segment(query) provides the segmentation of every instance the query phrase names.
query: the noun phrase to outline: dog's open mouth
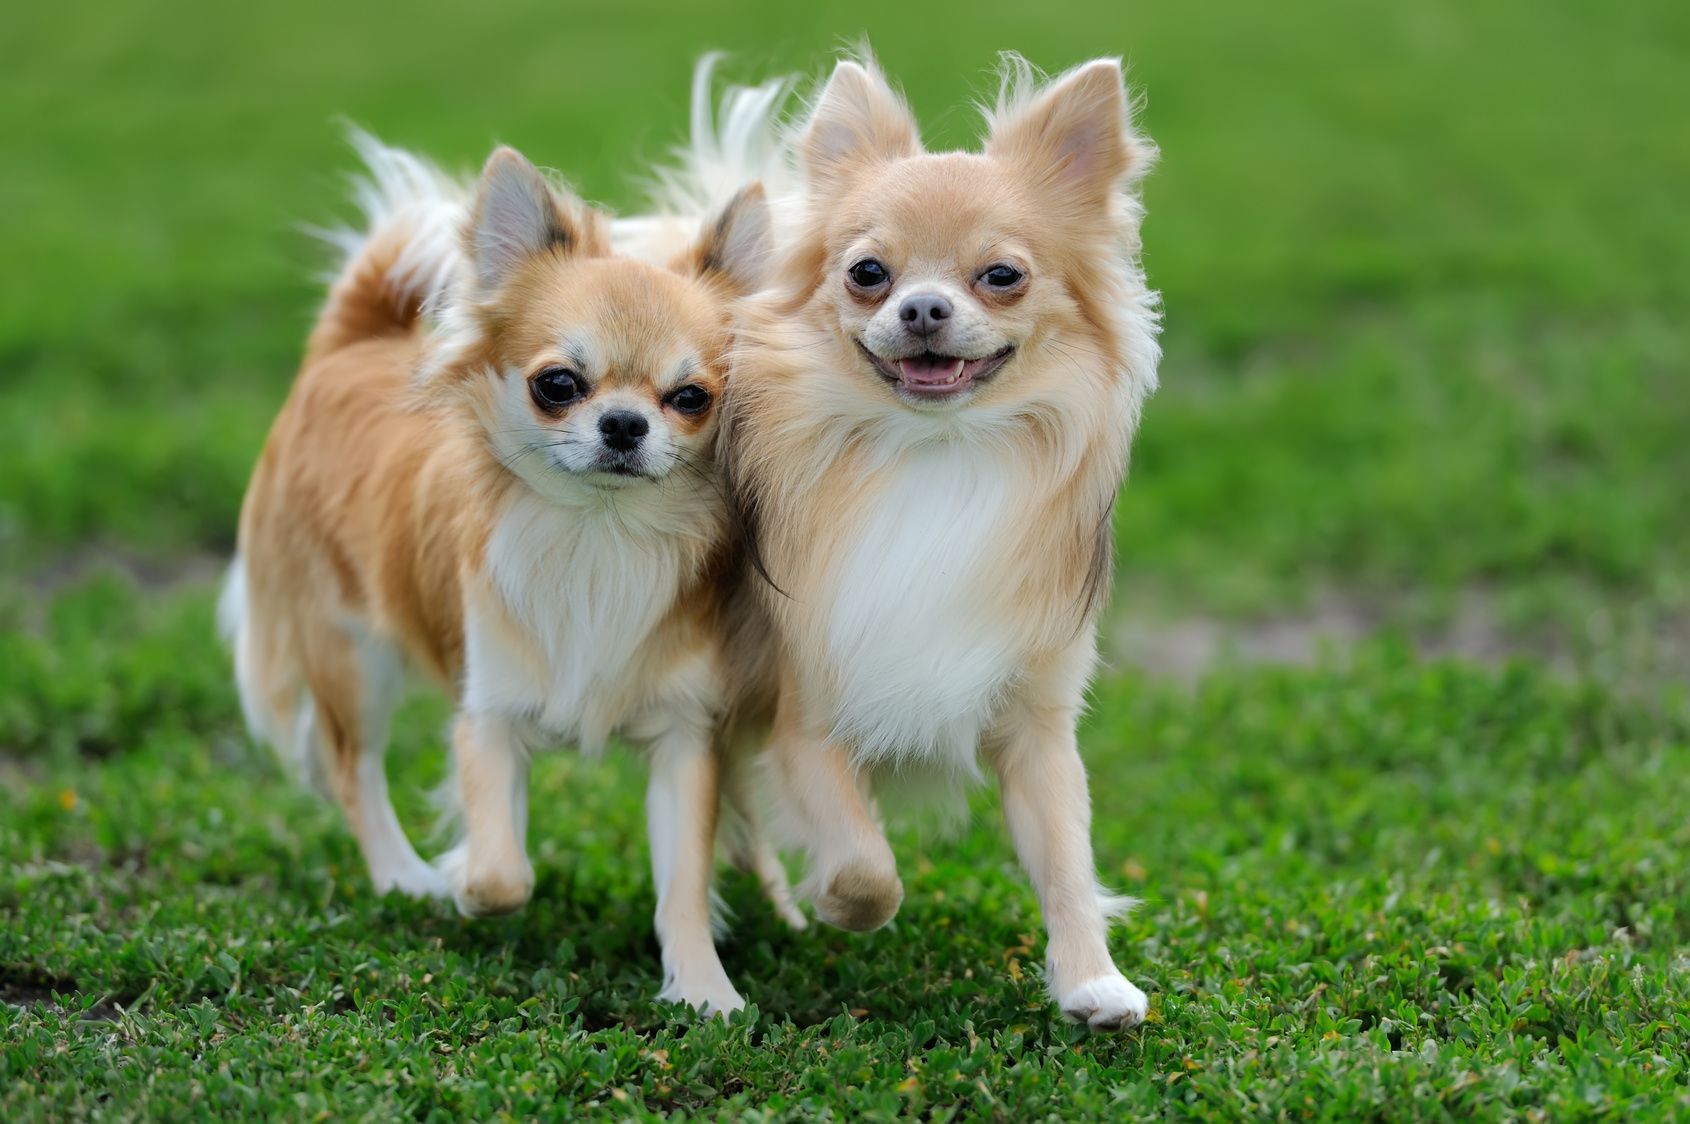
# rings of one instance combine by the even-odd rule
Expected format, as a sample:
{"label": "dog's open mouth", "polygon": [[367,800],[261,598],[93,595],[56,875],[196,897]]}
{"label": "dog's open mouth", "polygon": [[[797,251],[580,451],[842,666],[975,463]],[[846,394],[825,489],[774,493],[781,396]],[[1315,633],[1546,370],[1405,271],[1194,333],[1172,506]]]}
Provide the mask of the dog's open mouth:
{"label": "dog's open mouth", "polygon": [[881,374],[911,397],[927,399],[940,399],[961,393],[988,379],[1007,361],[1014,349],[1010,345],[991,355],[975,359],[928,352],[895,360],[882,359],[859,340],[856,344]]}

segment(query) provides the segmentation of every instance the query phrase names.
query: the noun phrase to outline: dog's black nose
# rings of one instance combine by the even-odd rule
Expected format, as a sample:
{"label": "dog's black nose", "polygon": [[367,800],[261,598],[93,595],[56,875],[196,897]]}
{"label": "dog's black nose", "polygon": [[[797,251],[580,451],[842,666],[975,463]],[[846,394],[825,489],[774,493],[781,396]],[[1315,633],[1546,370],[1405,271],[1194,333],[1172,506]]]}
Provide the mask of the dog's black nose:
{"label": "dog's black nose", "polygon": [[936,332],[952,315],[953,307],[949,299],[937,294],[917,294],[907,297],[901,304],[899,314],[907,329],[919,335],[926,336]]}
{"label": "dog's black nose", "polygon": [[605,413],[600,419],[599,428],[606,445],[615,450],[625,452],[635,449],[649,430],[648,420],[641,413],[625,410],[613,410]]}

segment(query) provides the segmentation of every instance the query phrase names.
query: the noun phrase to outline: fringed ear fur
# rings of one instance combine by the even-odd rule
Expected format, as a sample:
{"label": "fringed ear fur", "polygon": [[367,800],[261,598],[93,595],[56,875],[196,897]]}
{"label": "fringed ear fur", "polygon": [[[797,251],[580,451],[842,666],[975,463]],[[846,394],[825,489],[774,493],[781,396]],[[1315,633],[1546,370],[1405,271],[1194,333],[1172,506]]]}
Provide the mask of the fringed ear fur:
{"label": "fringed ear fur", "polygon": [[770,212],[762,184],[753,183],[740,190],[706,226],[699,240],[689,253],[690,272],[701,278],[721,281],[734,295],[743,295],[761,288],[767,275],[772,244]]}
{"label": "fringed ear fur", "polygon": [[1029,96],[1008,90],[993,117],[985,154],[1019,169],[1042,191],[1061,204],[1104,205],[1121,180],[1143,169],[1136,165],[1148,159],[1130,128],[1128,98],[1119,60],[1101,59],[1079,66]]}
{"label": "fringed ear fur", "polygon": [[840,61],[814,106],[800,135],[799,150],[811,187],[825,195],[836,194],[863,167],[916,154],[921,150],[916,121],[901,97],[893,91],[877,68],[848,60]]}
{"label": "fringed ear fur", "polygon": [[495,290],[508,281],[520,265],[536,255],[549,251],[570,254],[582,250],[586,233],[575,216],[585,208],[578,200],[562,198],[533,165],[513,148],[501,147],[492,154],[483,170],[466,236],[466,248],[475,269],[476,280],[483,291]]}

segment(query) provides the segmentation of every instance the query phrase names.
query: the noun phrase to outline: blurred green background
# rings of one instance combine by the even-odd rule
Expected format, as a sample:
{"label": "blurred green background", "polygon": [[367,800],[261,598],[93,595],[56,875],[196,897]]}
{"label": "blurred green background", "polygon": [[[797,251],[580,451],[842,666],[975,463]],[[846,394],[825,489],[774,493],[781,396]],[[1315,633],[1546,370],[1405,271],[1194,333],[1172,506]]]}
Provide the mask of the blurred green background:
{"label": "blurred green background", "polygon": [[1684,595],[1673,568],[1690,540],[1690,394],[1684,385],[1690,234],[1681,209],[1690,163],[1684,5],[1487,3],[1473,4],[986,5],[921,21],[905,5],[490,5],[484,12],[424,2],[381,13],[359,5],[120,5],[14,12],[0,90],[9,124],[0,231],[10,267],[0,279],[0,363],[3,367],[0,525],[9,558],[37,567],[95,540],[141,551],[227,550],[243,477],[293,369],[325,259],[299,229],[345,216],[343,120],[470,169],[500,140],[566,172],[590,198],[629,207],[644,169],[682,135],[690,65],[704,48],[730,51],[729,75],[825,71],[831,50],[865,32],[921,113],[931,145],[969,144],[997,50],[1015,48],[1051,70],[1103,52],[1123,55],[1164,159],[1148,185],[1147,266],[1167,305],[1165,391],[1152,402],[1122,520],[1124,570],[1211,608],[1266,611],[1318,581],[1381,590],[1560,580],[1607,595]]}
{"label": "blurred green background", "polygon": [[[284,5],[71,3],[9,10],[0,53],[0,999],[0,1029],[31,1045],[7,1053],[0,1109],[91,1111],[96,1088],[131,1112],[198,1104],[192,1060],[214,1042],[233,1069],[209,1095],[227,1111],[534,1112],[533,1088],[476,1084],[428,1042],[451,1039],[485,1065],[523,1073],[563,1056],[548,1088],[611,1113],[728,1103],[914,1112],[958,1096],[983,1115],[1025,1102],[1074,1110],[1363,1112],[1429,1095],[1449,1111],[1585,1112],[1683,1097],[1686,806],[1690,756],[1681,696],[1690,650],[1690,5],[1679,3],[978,3],[965,9],[883,3],[357,5],[306,0]],[[1088,727],[1104,874],[1149,901],[1121,941],[1122,964],[1153,991],[1154,1025],[1120,1043],[1089,1042],[1048,1019],[1036,980],[1037,913],[983,795],[980,827],[950,843],[899,837],[911,893],[900,936],[786,938],[733,883],[744,920],[728,965],[782,1032],[689,1028],[654,1016],[636,764],[547,762],[536,785],[540,899],[523,920],[470,930],[429,907],[371,900],[336,817],[286,784],[242,739],[209,609],[249,467],[291,379],[328,259],[301,229],[348,218],[346,120],[466,170],[507,141],[614,208],[638,205],[640,177],[682,137],[691,65],[703,50],[727,50],[729,78],[825,72],[833,51],[865,34],[916,107],[931,146],[972,144],[997,51],[1013,48],[1053,72],[1098,54],[1122,55],[1163,160],[1147,184],[1146,269],[1166,302],[1166,356],[1118,512],[1119,574],[1096,716]],[[440,776],[438,703],[412,710],[396,738],[408,790]],[[133,1011],[115,1042],[68,1013],[79,1002]],[[451,1018],[421,999],[436,974],[459,990]]]}

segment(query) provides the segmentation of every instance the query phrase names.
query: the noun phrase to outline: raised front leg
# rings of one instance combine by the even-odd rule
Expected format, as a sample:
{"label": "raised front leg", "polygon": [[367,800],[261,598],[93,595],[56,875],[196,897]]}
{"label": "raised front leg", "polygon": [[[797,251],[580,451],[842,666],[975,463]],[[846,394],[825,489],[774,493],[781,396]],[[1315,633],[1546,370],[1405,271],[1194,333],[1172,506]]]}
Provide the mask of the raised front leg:
{"label": "raised front leg", "polygon": [[1048,935],[1046,971],[1051,994],[1066,1016],[1097,1029],[1124,1029],[1141,1023],[1149,1008],[1146,995],[1124,977],[1112,960],[1106,939],[1109,913],[1119,911],[1120,900],[1106,898],[1097,885],[1090,835],[1091,812],[1085,770],[1077,749],[1071,710],[1012,715],[994,759],[1001,786],[1004,812],[1016,849],[1040,899]]}
{"label": "raised front leg", "polygon": [[809,865],[801,893],[812,901],[820,920],[851,932],[874,930],[892,920],[904,896],[891,849],[866,797],[862,780],[842,745],[806,735],[791,721],[777,720],[770,751],[785,831],[807,850]]}
{"label": "raised front leg", "polygon": [[665,982],[659,1000],[685,1002],[703,1011],[724,1014],[745,1006],[720,961],[711,930],[710,896],[721,765],[707,737],[678,729],[655,739],[651,752],[651,770],[647,799],[648,830],[657,903],[654,923],[661,948]]}
{"label": "raised front leg", "polygon": [[454,776],[465,832],[460,843],[437,861],[447,879],[459,910],[467,916],[487,916],[514,912],[530,900],[535,877],[525,849],[529,752],[507,722],[494,716],[461,713],[455,723],[453,740]]}

